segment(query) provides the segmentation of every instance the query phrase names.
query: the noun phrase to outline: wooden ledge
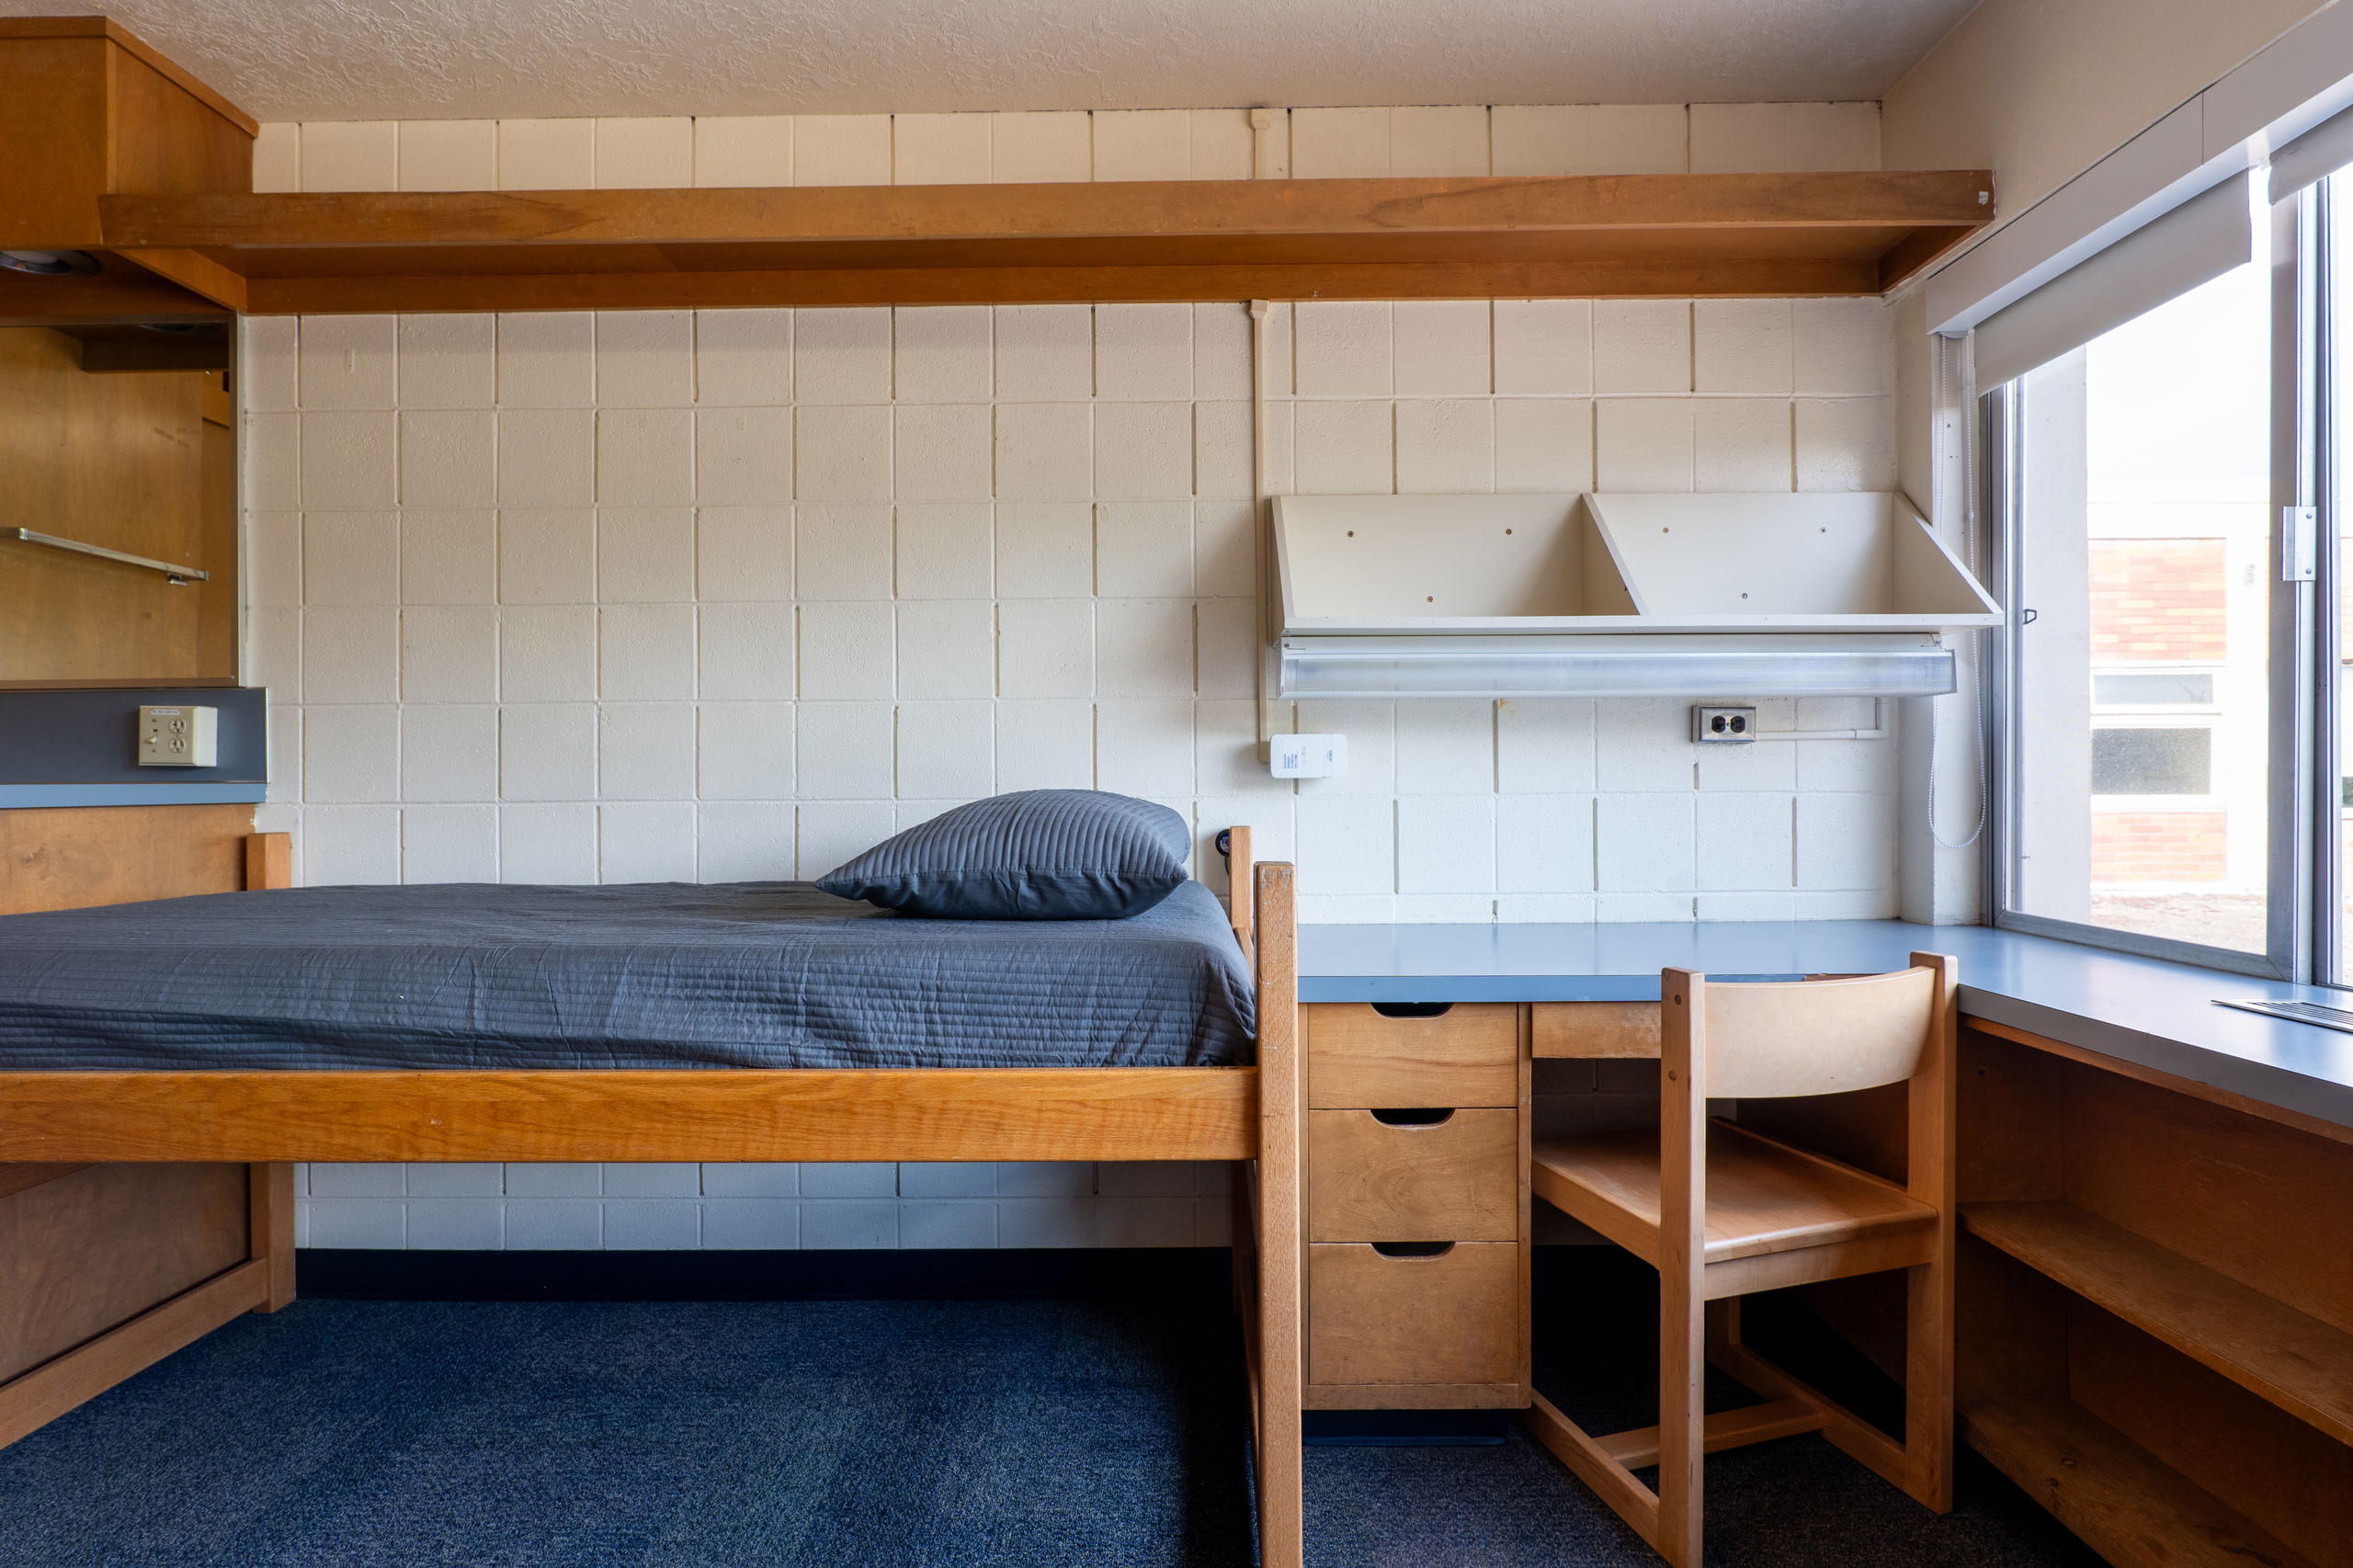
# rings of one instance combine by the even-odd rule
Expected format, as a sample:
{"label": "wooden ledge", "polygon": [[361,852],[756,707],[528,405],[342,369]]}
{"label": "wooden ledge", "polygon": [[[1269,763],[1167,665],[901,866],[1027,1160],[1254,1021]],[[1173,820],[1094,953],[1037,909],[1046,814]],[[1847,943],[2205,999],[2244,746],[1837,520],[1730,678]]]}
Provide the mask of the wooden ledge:
{"label": "wooden ledge", "polygon": [[231,277],[249,285],[244,306],[255,313],[1271,299],[1816,296],[1876,295],[1914,275],[1991,219],[1991,179],[1982,170],[495,192],[111,195],[99,203],[107,245],[126,255],[171,254],[176,278],[197,278],[219,299]]}
{"label": "wooden ledge", "polygon": [[107,242],[123,247],[677,244],[801,241],[1476,233],[1618,230],[1976,228],[1991,216],[1991,176],[1980,170],[1772,174],[1439,177],[966,185],[166,196],[120,195],[104,199]]}

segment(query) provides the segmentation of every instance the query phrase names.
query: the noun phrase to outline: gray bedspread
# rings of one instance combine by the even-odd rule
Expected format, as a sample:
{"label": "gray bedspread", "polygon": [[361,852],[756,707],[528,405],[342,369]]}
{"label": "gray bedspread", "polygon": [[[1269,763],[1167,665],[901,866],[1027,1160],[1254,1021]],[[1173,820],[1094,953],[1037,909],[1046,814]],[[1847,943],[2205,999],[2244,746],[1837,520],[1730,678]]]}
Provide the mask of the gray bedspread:
{"label": "gray bedspread", "polygon": [[804,882],[574,887],[459,884],[318,888],[215,895],[0,918],[0,1069],[1140,1066],[1246,1063],[1254,1030],[1249,977],[1218,901],[1194,882],[1143,915],[1111,922],[986,922],[909,918],[823,894]]}

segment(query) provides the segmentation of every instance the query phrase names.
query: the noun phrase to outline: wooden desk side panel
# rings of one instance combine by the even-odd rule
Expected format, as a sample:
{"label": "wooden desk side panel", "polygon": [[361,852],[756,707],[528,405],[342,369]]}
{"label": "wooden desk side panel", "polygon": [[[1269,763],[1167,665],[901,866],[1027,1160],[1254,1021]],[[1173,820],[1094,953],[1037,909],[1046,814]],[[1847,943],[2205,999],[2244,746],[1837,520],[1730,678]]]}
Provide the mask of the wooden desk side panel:
{"label": "wooden desk side panel", "polygon": [[237,1165],[91,1165],[0,1199],[0,1382],[98,1335],[161,1301],[244,1261],[248,1255],[247,1174]]}

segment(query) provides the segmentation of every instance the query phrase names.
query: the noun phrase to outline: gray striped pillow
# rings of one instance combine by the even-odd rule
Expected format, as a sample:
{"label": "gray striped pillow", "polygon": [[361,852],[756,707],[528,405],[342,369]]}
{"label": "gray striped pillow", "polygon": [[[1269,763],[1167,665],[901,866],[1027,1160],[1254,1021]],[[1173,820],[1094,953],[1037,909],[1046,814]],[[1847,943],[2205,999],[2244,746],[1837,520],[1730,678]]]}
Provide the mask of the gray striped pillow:
{"label": "gray striped pillow", "polygon": [[1131,797],[1092,790],[1046,790],[1000,795],[958,807],[879,844],[821,879],[815,885],[829,893],[915,915],[957,919],[1077,920],[1123,918],[1151,909],[1186,881],[1191,832],[1184,819],[1169,808]]}

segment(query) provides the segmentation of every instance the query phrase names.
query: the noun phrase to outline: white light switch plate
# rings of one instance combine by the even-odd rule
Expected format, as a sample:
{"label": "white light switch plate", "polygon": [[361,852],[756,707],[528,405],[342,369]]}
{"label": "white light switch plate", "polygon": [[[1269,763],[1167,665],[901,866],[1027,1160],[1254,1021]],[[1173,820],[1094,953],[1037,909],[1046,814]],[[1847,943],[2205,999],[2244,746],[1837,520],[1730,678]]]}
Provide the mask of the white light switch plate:
{"label": "white light switch plate", "polygon": [[1319,778],[1343,776],[1347,769],[1347,736],[1340,734],[1273,734],[1269,746],[1270,771],[1275,778]]}
{"label": "white light switch plate", "polygon": [[142,706],[139,710],[139,728],[136,764],[144,767],[217,767],[217,708],[206,706],[176,707]]}

